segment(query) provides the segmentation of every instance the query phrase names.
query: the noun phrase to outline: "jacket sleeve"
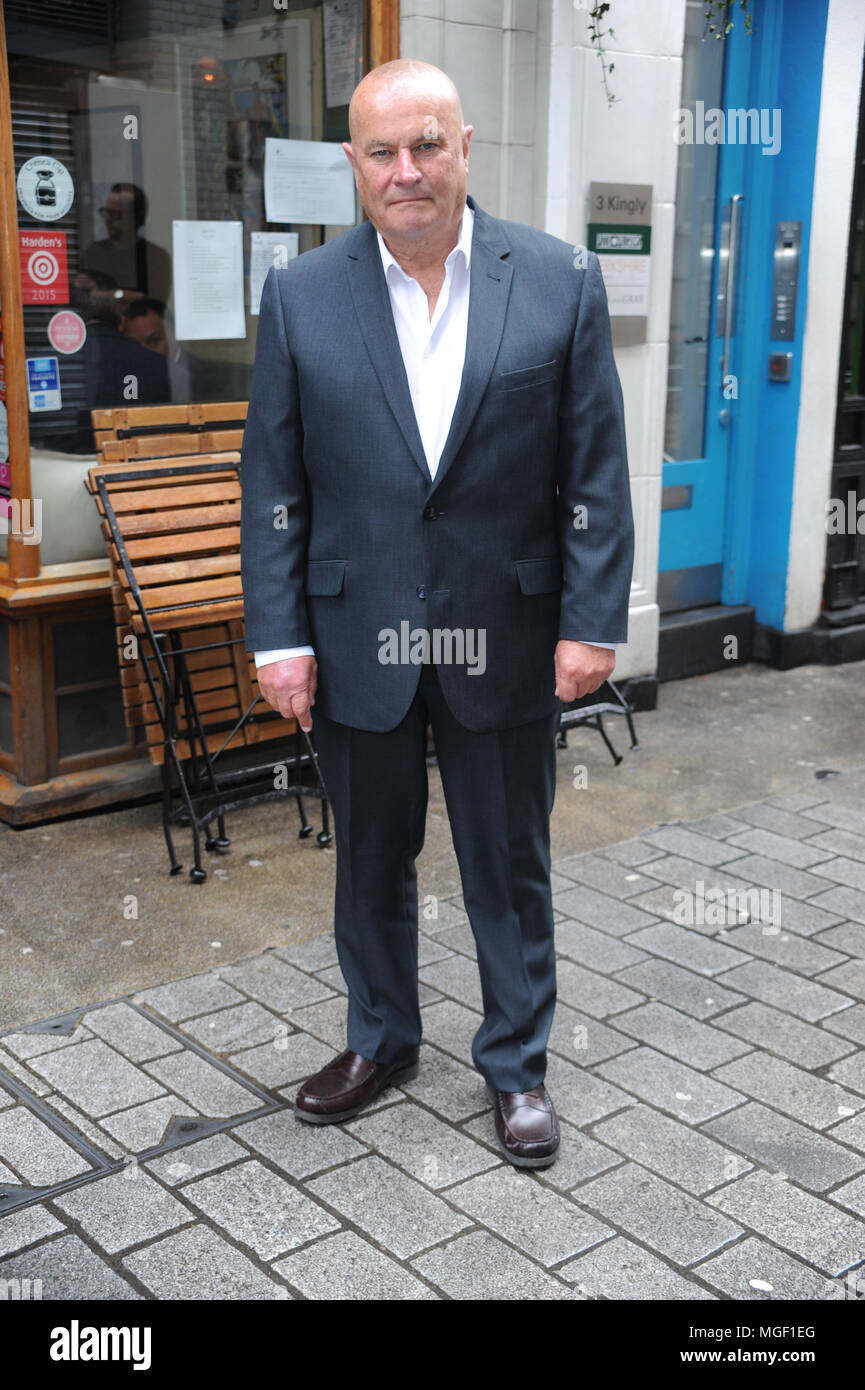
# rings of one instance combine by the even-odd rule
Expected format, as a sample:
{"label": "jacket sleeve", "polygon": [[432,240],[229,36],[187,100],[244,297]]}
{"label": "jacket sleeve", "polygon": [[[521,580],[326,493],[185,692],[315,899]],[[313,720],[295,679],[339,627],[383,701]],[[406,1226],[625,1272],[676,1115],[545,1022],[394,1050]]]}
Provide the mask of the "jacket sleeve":
{"label": "jacket sleeve", "polygon": [[303,436],[296,365],[290,350],[276,268],[270,268],[262,291],[252,386],[241,454],[241,574],[244,602],[246,650],[259,651],[310,645],[311,637],[306,608],[304,577],[309,525],[309,510],[303,462]]}
{"label": "jacket sleeve", "polygon": [[587,266],[582,273],[582,285],[573,337],[565,369],[559,409],[558,476],[559,539],[564,570],[559,640],[626,642],[629,599],[634,553],[634,534],[621,388],[613,354],[610,321],[605,288],[597,255],[589,253]]}

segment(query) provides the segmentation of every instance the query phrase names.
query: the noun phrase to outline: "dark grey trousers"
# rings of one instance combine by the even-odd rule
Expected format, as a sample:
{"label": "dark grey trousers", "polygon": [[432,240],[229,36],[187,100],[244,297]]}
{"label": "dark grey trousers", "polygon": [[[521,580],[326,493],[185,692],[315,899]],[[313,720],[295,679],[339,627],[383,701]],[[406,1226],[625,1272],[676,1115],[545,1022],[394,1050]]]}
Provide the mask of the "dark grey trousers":
{"label": "dark grey trousers", "polygon": [[314,730],[322,771],[333,809],[336,847],[335,942],[348,993],[347,1047],[373,1061],[393,1062],[420,1043],[422,1029],[418,995],[418,899],[415,860],[423,845],[427,804],[426,729],[431,724],[469,921],[476,941],[485,1015],[471,1044],[474,1064],[497,1090],[520,1091],[539,1085],[546,1073],[546,1046],[555,1006],[555,960],[550,882],[549,819],[555,792],[557,714],[501,732],[474,733],[458,723],[447,707],[434,666],[425,664],[412,706],[397,728],[381,734],[338,724],[313,711]]}

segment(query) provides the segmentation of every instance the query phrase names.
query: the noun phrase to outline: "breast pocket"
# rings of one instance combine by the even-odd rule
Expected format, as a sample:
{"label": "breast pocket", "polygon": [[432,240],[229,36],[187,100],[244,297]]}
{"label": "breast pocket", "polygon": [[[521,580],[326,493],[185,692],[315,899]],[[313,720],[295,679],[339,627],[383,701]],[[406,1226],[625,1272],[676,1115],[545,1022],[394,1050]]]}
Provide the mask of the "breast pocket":
{"label": "breast pocket", "polygon": [[496,381],[498,390],[505,392],[521,390],[531,387],[538,386],[557,379],[558,373],[558,359],[498,374]]}

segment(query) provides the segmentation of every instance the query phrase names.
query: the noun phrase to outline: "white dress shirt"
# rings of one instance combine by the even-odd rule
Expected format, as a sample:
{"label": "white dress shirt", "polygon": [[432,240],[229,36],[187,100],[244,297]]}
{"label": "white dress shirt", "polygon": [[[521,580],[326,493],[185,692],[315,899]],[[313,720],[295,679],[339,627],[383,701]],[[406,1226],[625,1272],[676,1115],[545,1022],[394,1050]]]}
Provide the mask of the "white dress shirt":
{"label": "white dress shirt", "polygon": [[[380,232],[377,238],[396,329],[420,436],[431,475],[434,479],[450,428],[461,384],[467,340],[471,255],[474,213],[466,203],[456,246],[446,258],[444,280],[431,318],[427,295],[418,281],[406,273],[388,249]],[[256,668],[275,661],[315,653],[310,646],[255,652]],[[596,646],[615,646],[594,642]]]}

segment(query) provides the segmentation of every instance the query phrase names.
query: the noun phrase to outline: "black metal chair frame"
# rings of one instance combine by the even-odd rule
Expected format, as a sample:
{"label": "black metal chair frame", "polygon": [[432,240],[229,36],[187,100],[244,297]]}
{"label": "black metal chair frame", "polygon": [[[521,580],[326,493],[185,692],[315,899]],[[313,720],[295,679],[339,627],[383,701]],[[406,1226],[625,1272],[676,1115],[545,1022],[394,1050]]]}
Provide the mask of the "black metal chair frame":
{"label": "black metal chair frame", "polygon": [[[603,715],[608,714],[624,717],[630,734],[632,751],[640,748],[633,721],[633,709],[612,680],[606,680],[593,695],[582,698],[592,703],[574,702],[562,711],[557,739],[558,748],[567,748],[567,729],[584,723],[599,732],[617,767],[622,762],[622,755],[617,753],[603,724]],[[597,697],[607,690],[612,693],[612,700]]]}
{"label": "black metal chair frame", "polygon": [[[225,832],[225,813],[245,805],[294,796],[301,820],[300,838],[308,838],[313,828],[306,817],[303,796],[318,797],[322,804],[322,828],[315,839],[322,848],[332,842],[327,794],[312,741],[298,724],[294,739],[294,757],[216,773],[215,764],[231,740],[251,719],[261,696],[257,696],[234,724],[224,721],[209,725],[209,732],[227,734],[216,753],[210,753],[186,659],[194,653],[240,645],[242,637],[183,647],[179,630],[161,631],[154,626],[142,596],[111,501],[106,479],[133,482],[239,469],[234,461],[176,466],[154,464],[136,471],[112,471],[110,464],[93,476],[107,524],[151,651],[139,640],[138,652],[163,736],[162,787],[162,823],[173,876],[183,870],[175,850],[172,825],[187,824],[192,830],[194,864],[189,877],[198,884],[206,880],[207,872],[202,866],[201,839],[207,851],[222,851],[231,843]],[[286,787],[274,787],[273,770],[280,763],[293,763],[293,780]],[[179,757],[178,740],[189,742],[189,758]],[[219,598],[192,601],[189,607],[218,604]],[[281,718],[275,711],[263,717],[267,722]],[[217,835],[212,835],[212,821],[216,821]],[[182,723],[178,718],[178,708],[183,711]]]}

